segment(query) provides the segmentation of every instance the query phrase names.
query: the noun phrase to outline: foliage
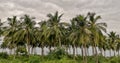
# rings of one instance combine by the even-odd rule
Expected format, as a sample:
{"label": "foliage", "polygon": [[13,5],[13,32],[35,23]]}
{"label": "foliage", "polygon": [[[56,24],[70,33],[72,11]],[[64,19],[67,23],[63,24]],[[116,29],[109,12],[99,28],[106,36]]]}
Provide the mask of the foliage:
{"label": "foliage", "polygon": [[1,52],[0,54],[0,58],[2,58],[6,59],[10,56],[6,53],[8,52]]}
{"label": "foliage", "polygon": [[[11,18],[8,17],[8,18],[5,25],[8,24],[7,26],[2,26],[5,24],[0,21],[0,36],[4,36],[3,43],[2,42],[1,47],[4,51],[6,48],[10,50],[10,55],[13,55],[11,54],[12,52],[14,53],[12,58],[16,59],[15,61],[11,61],[11,63],[15,63],[21,61],[21,58],[25,58],[22,60],[29,63],[38,63],[41,61],[39,60],[40,58],[42,63],[46,62],[51,63],[65,63],[63,62],[70,63],[75,63],[79,62],[84,63],[95,63],[93,62],[100,63],[100,62],[103,63],[102,61],[111,62],[116,63],[114,62],[119,61],[115,52],[117,51],[119,57],[120,45],[120,39],[119,35],[115,32],[111,32],[107,34],[106,27],[107,29],[107,24],[103,22],[98,22],[101,17],[95,13],[91,12],[87,12],[89,13],[85,15],[82,15],[80,14],[74,17],[70,20],[70,23],[65,22],[61,22],[61,17],[62,19],[63,14],[59,14],[58,11],[53,14],[51,14],[51,13],[47,15],[48,19],[44,21],[37,23],[35,18],[28,15],[20,16],[20,18],[16,17],[18,16],[14,16]],[[31,54],[36,54],[35,52],[37,47],[41,48],[41,56],[43,56],[39,58],[35,56],[30,57]],[[110,57],[112,57],[111,54],[111,49],[114,53],[114,58],[109,58],[105,57],[105,53],[103,57],[103,54],[101,54],[106,52],[107,49],[110,53]],[[49,54],[46,56],[44,56],[44,49],[46,46],[49,50]],[[6,58],[9,56],[5,53],[1,53],[1,58]],[[75,53],[77,53],[78,50],[76,49],[79,48],[81,49],[81,56]],[[92,56],[89,55],[89,48],[92,47]],[[27,56],[28,54],[28,59],[20,56]],[[71,49],[72,49],[72,53],[70,56],[69,54]],[[100,57],[99,55],[99,50],[101,55]],[[54,49],[52,52],[52,48]],[[6,60],[4,59],[4,61],[8,61]],[[53,59],[54,61],[51,60]],[[1,62],[3,61],[2,59]]]}
{"label": "foliage", "polygon": [[[82,58],[81,56],[77,57],[77,59],[73,60],[75,59],[70,58],[65,56],[60,59],[54,59],[56,58],[52,59],[48,59],[47,57],[49,56],[43,57],[37,55],[33,56],[35,55],[30,55],[30,57],[29,58],[25,56],[16,56],[15,60],[13,57],[15,56],[9,56],[8,59],[2,58],[0,59],[0,63],[83,63]],[[117,57],[107,57],[99,56],[99,63],[119,63],[120,59]],[[88,56],[88,63],[96,63],[94,60],[93,56]]]}
{"label": "foliage", "polygon": [[48,58],[51,59],[60,59],[64,57],[65,55],[66,57],[68,53],[66,52],[65,51],[63,48],[56,48],[56,49],[49,53],[48,54]]}

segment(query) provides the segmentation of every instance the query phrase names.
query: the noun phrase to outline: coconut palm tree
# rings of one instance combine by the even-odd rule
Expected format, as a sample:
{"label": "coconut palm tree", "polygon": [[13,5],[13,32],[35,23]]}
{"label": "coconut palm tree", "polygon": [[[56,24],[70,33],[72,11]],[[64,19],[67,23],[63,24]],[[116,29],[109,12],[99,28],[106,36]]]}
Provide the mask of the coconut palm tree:
{"label": "coconut palm tree", "polygon": [[[50,14],[47,15],[48,19],[49,17],[48,22],[50,24],[48,24],[50,31],[47,33],[51,33],[55,34],[55,39],[54,39],[57,43],[56,47],[58,45],[60,48],[61,46],[61,41],[62,43],[61,38],[63,35],[63,34],[60,27],[61,25],[60,21],[63,14],[59,15],[57,11],[54,15]],[[49,36],[52,34],[47,34],[49,38]]]}
{"label": "coconut palm tree", "polygon": [[117,40],[116,38],[117,43],[116,50],[118,52],[118,56],[119,56],[120,46],[120,38],[118,34],[117,36]]}
{"label": "coconut palm tree", "polygon": [[[73,34],[76,34],[76,32],[77,32],[78,35],[77,35],[77,37],[73,38],[76,39],[74,41],[76,41],[78,39],[78,43],[81,44],[81,50],[82,50],[82,54],[85,53],[85,55],[83,55],[83,59],[85,63],[87,63],[87,57],[86,56],[87,55],[87,49],[86,48],[87,43],[89,42],[89,38],[91,33],[90,30],[88,28],[87,20],[86,19],[87,19],[87,16],[85,17],[83,15],[78,15],[78,16],[76,16],[75,18],[72,19],[72,21],[74,21],[75,26],[76,25],[77,31],[72,33],[73,36],[76,36],[76,35]],[[79,39],[78,38],[79,38]],[[83,50],[84,49],[84,50]]]}
{"label": "coconut palm tree", "polygon": [[[5,32],[4,33],[5,38],[4,36],[4,41],[8,44],[8,48],[12,51],[13,47],[14,49],[16,45],[15,42],[17,41],[13,40],[16,38],[14,36],[15,32],[19,29],[17,28],[18,26],[18,21],[16,16],[11,17],[13,18],[9,18],[7,19],[8,23],[8,27],[7,25]],[[15,52],[15,51],[14,50],[14,52]]]}
{"label": "coconut palm tree", "polygon": [[98,45],[100,41],[100,38],[104,36],[102,36],[100,35],[104,33],[101,32],[106,32],[107,23],[106,25],[106,23],[102,23],[96,22],[100,19],[102,18],[100,16],[96,16],[96,14],[94,13],[88,13],[88,19],[89,19],[88,23],[90,27],[91,33],[92,31],[91,38],[93,42],[92,42],[94,50],[93,48],[94,51],[95,49],[96,60],[97,58],[96,63],[98,63],[98,59],[97,54],[98,56],[97,52],[98,54],[97,49]]}
{"label": "coconut palm tree", "polygon": [[[106,51],[107,47],[108,46],[104,46],[107,45],[107,40],[105,35],[101,34],[102,36],[100,38],[98,46],[99,50],[101,55],[103,56],[103,54],[102,53]],[[105,54],[104,53],[104,55],[105,55]]]}
{"label": "coconut palm tree", "polygon": [[[40,23],[39,21],[39,26],[40,26],[38,30],[38,32],[36,36],[37,36],[37,40],[39,43],[38,42],[39,45],[37,46],[41,47],[41,53],[43,57],[44,54],[44,48],[47,44],[48,46],[48,41],[47,43],[48,40],[46,36],[47,31],[48,33],[48,29],[47,22],[45,21],[41,21]],[[50,44],[49,45],[50,47]]]}
{"label": "coconut palm tree", "polygon": [[79,29],[75,23],[77,23],[75,21],[71,21],[71,26],[69,27],[70,29],[69,36],[69,40],[71,43],[70,44],[73,48],[73,54],[75,60],[75,47],[76,43],[79,43],[80,44],[78,41],[80,37],[80,34]]}
{"label": "coconut palm tree", "polygon": [[[108,34],[108,41],[110,42],[108,43],[110,48],[110,53],[111,53],[111,50],[113,50],[114,51],[114,56],[115,56],[115,51],[117,47],[117,35],[116,32],[114,32],[113,31]],[[110,55],[112,55],[110,54]]]}
{"label": "coconut palm tree", "polygon": [[22,17],[21,18],[20,22],[21,20],[20,24],[21,22],[20,26],[19,31],[18,30],[15,34],[16,39],[14,39],[18,41],[16,42],[25,42],[27,45],[27,51],[29,56],[30,52],[30,49],[31,43],[36,42],[35,39],[34,30],[35,26],[35,22],[34,19],[36,18],[32,17],[28,16],[29,15],[25,15]]}
{"label": "coconut palm tree", "polygon": [[[2,41],[1,35],[2,37],[4,30],[3,24],[5,24],[1,22],[1,19],[0,22],[0,39],[1,37],[0,41]],[[3,47],[3,51],[6,47],[7,49],[7,45],[5,43],[3,44],[2,42],[1,47],[2,49]]]}

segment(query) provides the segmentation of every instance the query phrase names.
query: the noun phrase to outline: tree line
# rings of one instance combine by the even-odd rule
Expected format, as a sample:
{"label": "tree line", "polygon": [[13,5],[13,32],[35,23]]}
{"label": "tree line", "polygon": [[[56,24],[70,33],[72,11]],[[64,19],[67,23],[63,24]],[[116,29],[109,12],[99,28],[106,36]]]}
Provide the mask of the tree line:
{"label": "tree line", "polygon": [[[1,38],[3,36],[4,38],[0,48],[5,49],[7,48],[12,51],[10,52],[10,54],[13,50],[15,55],[18,54],[25,53],[29,55],[34,53],[36,47],[37,47],[41,48],[41,52],[43,56],[44,54],[44,47],[47,47],[51,53],[53,47],[55,49],[61,48],[64,48],[65,51],[68,52],[70,47],[72,47],[73,51],[73,55],[74,57],[76,56],[75,52],[79,47],[81,50],[81,55],[85,61],[85,63],[87,63],[87,56],[89,56],[89,48],[92,47],[92,51],[93,57],[94,55],[97,60],[95,61],[98,62],[98,55],[102,55],[103,57],[103,52],[105,53],[106,50],[109,50],[111,57],[111,52],[114,51],[114,55],[115,57],[116,53],[117,50],[119,56],[120,42],[120,38],[118,34],[116,32],[112,31],[109,33],[107,33],[106,28],[107,28],[107,24],[103,22],[98,22],[101,17],[101,16],[95,14],[97,13],[89,12],[85,15],[82,15],[80,14],[74,17],[70,20],[70,23],[65,22],[61,22],[61,17],[64,15],[57,12],[53,13],[55,14],[47,14],[48,19],[43,21],[40,21],[38,24],[35,20],[35,17],[32,17],[28,15],[21,16],[19,19],[17,16],[14,16],[6,19],[8,20],[4,22],[0,21],[0,34]],[[101,52],[99,53],[98,54],[98,49]],[[8,23],[7,24],[7,25],[4,24]],[[37,25],[39,26],[36,26]]]}

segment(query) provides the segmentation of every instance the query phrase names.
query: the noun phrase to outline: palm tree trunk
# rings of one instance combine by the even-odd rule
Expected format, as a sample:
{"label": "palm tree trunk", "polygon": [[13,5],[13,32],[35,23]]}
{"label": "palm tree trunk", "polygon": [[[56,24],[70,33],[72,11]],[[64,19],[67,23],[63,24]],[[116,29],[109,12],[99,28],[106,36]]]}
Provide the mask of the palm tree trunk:
{"label": "palm tree trunk", "polygon": [[37,54],[36,47],[34,50],[34,55],[36,55]]}
{"label": "palm tree trunk", "polygon": [[119,53],[119,49],[118,52],[118,57],[120,54]]}
{"label": "palm tree trunk", "polygon": [[28,51],[28,55],[30,55],[30,44],[29,37],[28,28],[27,30],[27,43]]}
{"label": "palm tree trunk", "polygon": [[103,50],[104,58],[105,56],[105,50]]}
{"label": "palm tree trunk", "polygon": [[75,59],[75,46],[73,45],[72,49],[73,47],[73,59]]}
{"label": "palm tree trunk", "polygon": [[87,51],[86,44],[84,44],[84,48],[85,56],[85,63],[87,63]]}
{"label": "palm tree trunk", "polygon": [[34,51],[34,47],[32,47],[31,52],[31,54],[35,54],[32,52]]}
{"label": "palm tree trunk", "polygon": [[12,49],[10,49],[10,56],[12,53]]}
{"label": "palm tree trunk", "polygon": [[41,55],[44,56],[44,47],[42,45],[41,50]]}
{"label": "palm tree trunk", "polygon": [[87,56],[89,56],[89,48],[87,48]]}
{"label": "palm tree trunk", "polygon": [[69,47],[67,47],[67,53],[69,53]]}
{"label": "palm tree trunk", "polygon": [[59,37],[59,46],[61,49],[61,41]]}
{"label": "palm tree trunk", "polygon": [[68,47],[66,45],[66,51],[68,54]]}
{"label": "palm tree trunk", "polygon": [[94,51],[94,46],[92,46],[92,50],[93,56],[95,54]]}
{"label": "palm tree trunk", "polygon": [[4,51],[4,47],[2,50],[2,54]]}
{"label": "palm tree trunk", "polygon": [[85,45],[85,59],[86,63],[87,63],[87,49]]}
{"label": "palm tree trunk", "polygon": [[95,47],[95,53],[96,59],[96,63],[98,63],[98,54],[96,44]]}
{"label": "palm tree trunk", "polygon": [[84,53],[84,49],[82,44],[81,49],[82,55],[84,63],[85,63]]}
{"label": "palm tree trunk", "polygon": [[69,51],[71,54],[71,49],[70,48],[72,47],[69,47]]}
{"label": "palm tree trunk", "polygon": [[76,48],[76,57],[78,54],[77,45]]}
{"label": "palm tree trunk", "polygon": [[103,57],[102,51],[103,52],[101,47],[100,49],[99,47],[100,53]]}
{"label": "palm tree trunk", "polygon": [[49,52],[53,51],[51,50],[51,46],[49,46]]}
{"label": "palm tree trunk", "polygon": [[110,50],[110,58],[111,56],[111,48]]}
{"label": "palm tree trunk", "polygon": [[114,54],[114,58],[115,56],[115,50],[113,50]]}
{"label": "palm tree trunk", "polygon": [[83,45],[81,47],[81,51],[83,59],[84,59],[84,56]]}
{"label": "palm tree trunk", "polygon": [[28,55],[30,55],[30,45],[28,45]]}

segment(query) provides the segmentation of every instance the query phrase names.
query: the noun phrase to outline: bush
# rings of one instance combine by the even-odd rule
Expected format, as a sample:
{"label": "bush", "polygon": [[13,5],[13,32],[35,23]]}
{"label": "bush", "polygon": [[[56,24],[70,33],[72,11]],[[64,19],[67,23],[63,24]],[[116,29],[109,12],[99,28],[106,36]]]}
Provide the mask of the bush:
{"label": "bush", "polygon": [[65,56],[67,55],[67,54],[64,49],[60,48],[58,48],[54,50],[48,54],[48,58],[51,59],[60,59]]}
{"label": "bush", "polygon": [[17,54],[23,55],[27,55],[27,51],[25,47],[23,46],[19,46],[16,51]]}
{"label": "bush", "polygon": [[0,58],[2,58],[6,59],[10,56],[6,53],[8,52],[1,52],[0,54]]}

